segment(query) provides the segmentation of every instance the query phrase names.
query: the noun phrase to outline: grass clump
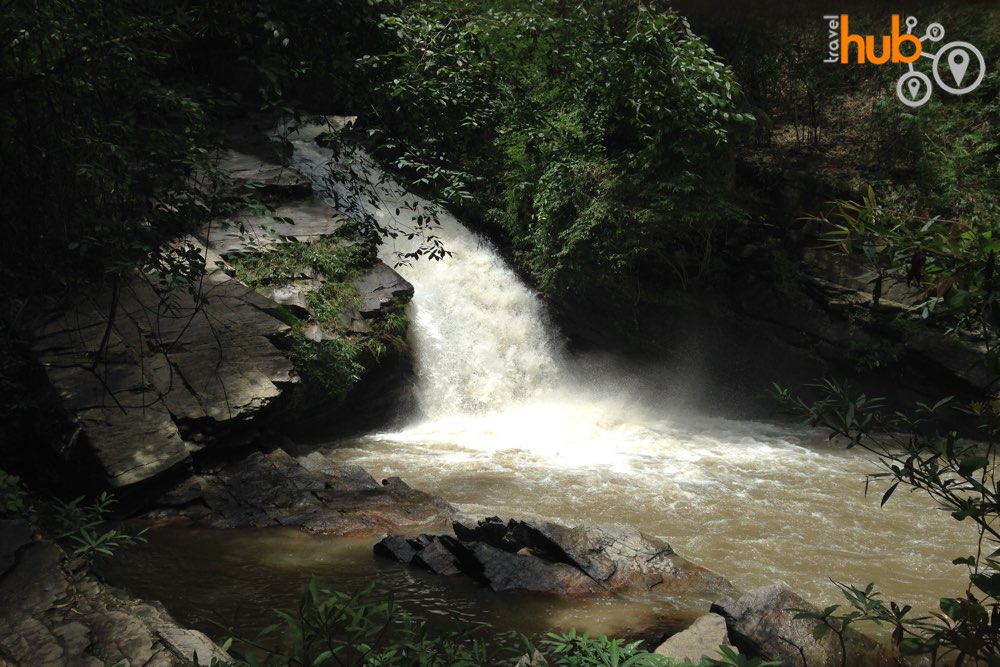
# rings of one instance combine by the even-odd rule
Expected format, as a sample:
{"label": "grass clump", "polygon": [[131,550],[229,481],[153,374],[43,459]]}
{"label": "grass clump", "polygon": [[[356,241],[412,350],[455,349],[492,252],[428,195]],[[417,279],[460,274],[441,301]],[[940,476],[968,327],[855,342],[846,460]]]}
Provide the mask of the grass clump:
{"label": "grass clump", "polygon": [[[359,296],[355,282],[376,259],[372,246],[336,236],[328,236],[309,242],[291,241],[277,245],[261,253],[239,255],[231,260],[236,278],[260,291],[296,284],[306,293],[308,315],[289,307],[281,307],[281,320],[293,328],[289,356],[308,385],[318,387],[324,395],[342,400],[359,380],[368,365],[379,360],[390,348],[398,352],[406,351],[404,335],[408,322],[400,308],[382,318],[373,319],[371,333],[356,332],[349,329],[358,304]],[[306,333],[311,324],[317,324],[327,338],[317,341]]]}

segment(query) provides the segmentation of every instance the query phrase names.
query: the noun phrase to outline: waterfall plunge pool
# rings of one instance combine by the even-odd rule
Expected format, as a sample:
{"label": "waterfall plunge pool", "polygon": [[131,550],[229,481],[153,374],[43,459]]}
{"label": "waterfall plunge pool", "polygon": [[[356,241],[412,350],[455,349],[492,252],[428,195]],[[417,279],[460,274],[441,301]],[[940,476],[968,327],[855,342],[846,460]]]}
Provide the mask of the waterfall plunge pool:
{"label": "waterfall plunge pool", "polygon": [[[885,508],[879,508],[880,489],[865,496],[865,475],[874,471],[874,462],[825,439],[827,434],[769,424],[675,415],[667,400],[637,389],[611,367],[590,368],[565,354],[539,300],[489,245],[445,212],[435,232],[452,255],[441,262],[418,261],[397,270],[415,286],[409,334],[418,378],[416,391],[423,417],[402,430],[332,443],[325,449],[331,458],[364,466],[376,479],[396,475],[415,487],[441,496],[468,514],[540,517],[571,525],[623,522],[670,542],[679,553],[747,588],[782,580],[818,605],[842,602],[830,579],[857,584],[876,582],[886,597],[921,608],[935,608],[939,596],[960,594],[966,572],[950,561],[973,551],[974,527],[954,521],[923,496],[897,492]],[[110,568],[107,576],[138,594],[161,600],[182,619],[206,630],[206,609],[230,616],[239,609],[251,628],[273,621],[268,608],[293,606],[312,574],[334,589],[357,590],[374,577],[381,592],[391,591],[412,611],[433,617],[484,620],[501,631],[577,627],[617,634],[654,634],[706,610],[706,601],[633,601],[610,599],[565,602],[543,597],[499,595],[477,586],[373,559],[370,541],[325,538],[282,529],[216,531],[176,527],[152,531],[150,543]],[[386,177],[363,152],[337,156],[313,141],[323,127],[293,133],[294,162],[331,205],[365,210],[383,225],[398,224],[396,210],[423,206]],[[369,180],[365,193],[330,178],[331,166]],[[413,250],[403,237],[382,247],[381,256],[391,265],[399,251]]]}

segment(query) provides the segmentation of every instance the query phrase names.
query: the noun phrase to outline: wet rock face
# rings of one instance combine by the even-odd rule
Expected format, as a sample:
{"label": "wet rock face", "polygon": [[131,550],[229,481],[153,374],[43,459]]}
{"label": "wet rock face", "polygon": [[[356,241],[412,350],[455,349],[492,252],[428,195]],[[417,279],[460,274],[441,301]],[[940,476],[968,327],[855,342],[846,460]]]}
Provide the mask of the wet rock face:
{"label": "wet rock face", "polygon": [[850,628],[843,635],[847,655],[844,659],[836,633],[828,632],[818,641],[812,633],[817,621],[809,619],[795,619],[791,609],[817,609],[782,583],[749,591],[737,599],[727,598],[712,605],[712,611],[725,619],[731,641],[743,652],[778,661],[789,667],[840,667],[843,663],[855,667],[891,667],[905,664],[890,651],[874,640]]}
{"label": "wet rock face", "polygon": [[358,466],[334,466],[317,453],[295,458],[279,447],[267,453],[255,452],[243,459],[188,478],[158,499],[156,509],[146,515],[149,519],[188,518],[214,528],[292,526],[330,535],[374,535],[405,528],[447,525],[454,510],[441,499],[410,487],[397,478],[386,479],[380,484]]}
{"label": "wet rock face", "polygon": [[491,517],[472,523],[454,522],[454,535],[422,536],[414,538],[388,536],[374,547],[377,554],[447,575],[462,574],[488,585],[496,591],[521,590],[567,595],[601,594],[619,591],[651,591],[668,595],[681,594],[710,598],[735,593],[735,588],[725,579],[678,556],[667,543],[626,526],[567,527],[548,522]]}

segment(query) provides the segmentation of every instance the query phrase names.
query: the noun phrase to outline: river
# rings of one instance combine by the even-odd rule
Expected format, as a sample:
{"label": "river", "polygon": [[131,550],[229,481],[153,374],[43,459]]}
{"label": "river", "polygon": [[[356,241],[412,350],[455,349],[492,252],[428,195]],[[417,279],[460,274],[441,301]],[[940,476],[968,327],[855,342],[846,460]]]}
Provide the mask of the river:
{"label": "river", "polygon": [[[679,553],[747,588],[782,580],[818,605],[842,601],[832,580],[861,584],[874,581],[887,597],[922,608],[935,608],[938,597],[961,593],[965,571],[950,560],[974,552],[973,527],[955,522],[920,495],[900,491],[880,509],[881,487],[865,493],[865,475],[875,470],[872,461],[808,428],[687,413],[605,358],[599,362],[567,354],[540,301],[488,243],[442,211],[436,232],[451,255],[440,261],[420,260],[396,268],[415,287],[409,336],[415,360],[420,415],[404,428],[326,444],[330,457],[364,466],[376,479],[396,475],[415,487],[444,497],[469,515],[536,516],[568,524],[625,523],[669,541]],[[140,550],[137,571],[185,558],[188,562],[160,587],[131,576],[134,587],[182,606],[270,607],[289,599],[290,582],[316,572],[349,588],[379,574],[383,584],[432,614],[457,615],[530,630],[512,619],[532,617],[535,625],[582,625],[605,631],[634,631],[646,622],[632,603],[607,601],[570,605],[529,597],[512,617],[507,598],[370,559],[370,542],[311,537],[286,531],[237,531],[227,534],[176,529],[158,534],[155,548]],[[297,136],[295,164],[341,206],[352,201],[386,224],[401,224],[397,210],[420,199],[401,192],[360,153],[354,171],[373,183],[371,199],[325,178],[333,154],[312,142],[315,130]],[[411,246],[403,237],[382,246],[382,258],[391,265]],[[705,601],[673,602],[675,617],[695,614]],[[212,589],[202,598],[192,592],[200,586]],[[246,579],[233,574],[243,566]]]}

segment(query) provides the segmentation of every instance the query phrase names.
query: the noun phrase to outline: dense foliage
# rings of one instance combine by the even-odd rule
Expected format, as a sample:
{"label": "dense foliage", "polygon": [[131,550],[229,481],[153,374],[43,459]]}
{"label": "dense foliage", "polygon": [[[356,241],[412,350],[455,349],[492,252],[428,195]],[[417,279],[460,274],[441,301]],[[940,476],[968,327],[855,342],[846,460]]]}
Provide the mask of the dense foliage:
{"label": "dense foliage", "polygon": [[488,638],[485,626],[463,625],[451,631],[431,631],[424,620],[401,609],[394,601],[375,598],[372,585],[352,595],[324,588],[313,578],[296,609],[276,610],[279,622],[264,629],[257,638],[230,636],[221,645],[235,658],[230,667],[338,666],[343,667],[471,667],[517,663],[534,667],[734,667],[776,667],[778,663],[742,656],[723,646],[718,657],[705,656],[695,664],[690,660],[678,662],[642,649],[640,641],[631,642],[569,631],[564,633],[550,632],[536,646],[526,638],[505,644],[496,637]]}
{"label": "dense foliage", "polygon": [[47,288],[74,289],[77,282],[98,280],[150,263],[160,243],[192,227],[219,204],[211,195],[218,176],[211,168],[213,153],[228,119],[263,109],[292,112],[288,91],[313,90],[296,84],[307,76],[312,84],[341,93],[351,88],[353,50],[364,36],[370,7],[337,2],[304,1],[293,4],[260,0],[177,3],[96,3],[78,0],[60,0],[42,3],[15,1],[0,6],[0,165],[0,226],[5,238],[0,258],[5,281],[31,274]]}
{"label": "dense foliage", "polygon": [[[872,2],[846,2],[835,8],[816,3],[775,3],[764,13],[755,5],[727,6],[723,13],[712,3],[678,0],[676,6],[689,16],[696,30],[702,33],[732,69],[757,120],[754,143],[740,152],[746,159],[771,159],[779,167],[792,166],[808,170],[825,181],[825,186],[860,192],[865,184],[873,184],[885,200],[902,208],[959,217],[971,222],[995,216],[998,194],[998,98],[1000,74],[994,60],[1000,46],[999,13],[995,3],[979,0],[964,2],[931,1],[907,4],[905,11],[891,4]],[[852,33],[886,35],[892,12],[917,17],[916,33],[921,36],[931,22],[939,22],[946,29],[943,42],[924,44],[930,54],[955,40],[970,42],[986,56],[986,77],[975,90],[959,97],[936,89],[926,105],[915,110],[901,104],[896,96],[896,81],[906,70],[905,65],[831,65],[824,62],[828,37],[822,14],[849,13]],[[917,69],[930,73],[928,62],[922,58]]]}
{"label": "dense foliage", "polygon": [[516,256],[543,288],[553,292],[587,292],[648,276],[669,282],[703,271],[710,262],[713,230],[741,216],[730,191],[728,144],[733,132],[752,118],[740,110],[738,82],[704,42],[692,33],[685,20],[665,7],[629,0],[574,4],[552,0],[538,3],[418,2],[382,17],[381,26],[394,37],[393,52],[363,60],[375,76],[385,81],[375,107],[385,132],[383,147],[395,154],[397,164],[456,206],[475,206],[511,240]]}
{"label": "dense foliage", "polygon": [[[911,412],[889,411],[882,400],[851,389],[846,383],[827,380],[820,385],[821,399],[812,402],[793,397],[788,390],[778,390],[778,396],[806,417],[808,422],[875,456],[880,468],[870,479],[889,482],[882,495],[883,506],[900,485],[926,493],[956,520],[973,522],[979,535],[976,544],[960,546],[953,564],[968,567],[968,588],[959,596],[940,599],[939,610],[928,615],[915,614],[910,606],[883,600],[873,584],[863,587],[838,583],[850,604],[848,612],[832,605],[821,613],[801,612],[801,617],[818,619],[817,632],[841,631],[852,623],[867,621],[894,626],[893,641],[903,654],[929,653],[934,661],[947,656],[961,664],[972,659],[990,665],[1000,664],[1000,484],[995,446],[1000,438],[1000,407],[996,395],[985,392],[980,400],[958,406],[952,397],[943,397],[934,405],[918,404]],[[873,306],[877,308],[882,285],[891,281],[912,286],[918,297],[910,310],[982,347],[982,367],[966,371],[984,374],[987,388],[1000,379],[997,344],[1000,339],[1000,314],[998,310],[997,253],[1000,248],[996,221],[972,223],[903,213],[880,204],[871,188],[862,202],[835,201],[835,213],[827,222],[826,238],[830,245],[863,261],[873,278]],[[946,426],[948,409],[957,409],[975,419],[979,431],[964,436]]]}

